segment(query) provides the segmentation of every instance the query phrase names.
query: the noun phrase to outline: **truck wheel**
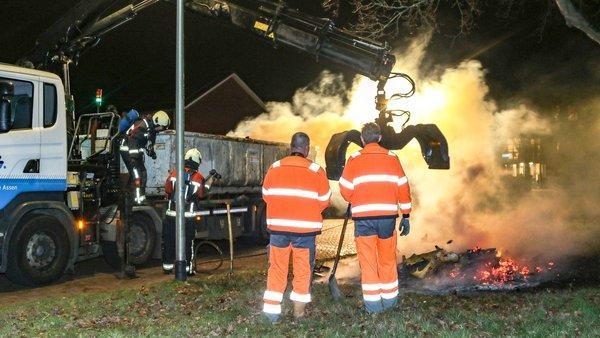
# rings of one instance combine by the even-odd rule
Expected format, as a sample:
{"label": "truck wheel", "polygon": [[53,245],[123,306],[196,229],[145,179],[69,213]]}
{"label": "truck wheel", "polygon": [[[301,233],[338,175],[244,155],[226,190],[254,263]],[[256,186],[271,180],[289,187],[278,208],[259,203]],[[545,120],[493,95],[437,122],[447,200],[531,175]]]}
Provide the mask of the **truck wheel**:
{"label": "truck wheel", "polygon": [[141,212],[133,212],[130,228],[130,256],[131,264],[136,265],[142,265],[148,262],[151,258],[155,248],[156,238],[156,228],[152,218]]}
{"label": "truck wheel", "polygon": [[47,284],[56,280],[62,276],[67,266],[70,254],[70,244],[67,234],[62,226],[55,218],[44,215],[36,215],[26,220],[10,244],[6,276],[15,283],[27,285],[38,285]]}
{"label": "truck wheel", "polygon": [[[131,251],[130,256],[131,264],[136,265],[142,265],[148,262],[153,254],[156,241],[156,228],[154,223],[150,217],[143,213],[137,212],[132,215],[130,230],[130,247]],[[122,239],[119,234],[116,241],[101,241],[102,248],[104,259],[110,266],[116,270],[120,270],[122,262],[122,250],[120,246]]]}

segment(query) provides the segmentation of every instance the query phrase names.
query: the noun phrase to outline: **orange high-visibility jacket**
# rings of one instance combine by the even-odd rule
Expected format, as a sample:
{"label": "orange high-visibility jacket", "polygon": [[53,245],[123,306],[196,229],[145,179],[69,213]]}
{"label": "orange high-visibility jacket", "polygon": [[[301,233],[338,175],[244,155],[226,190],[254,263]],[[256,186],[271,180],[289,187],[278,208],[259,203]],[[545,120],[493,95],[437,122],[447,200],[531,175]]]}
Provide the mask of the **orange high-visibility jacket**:
{"label": "orange high-visibility jacket", "polygon": [[262,191],[264,199],[267,205],[267,223],[268,229],[271,233],[298,234],[308,235],[321,233],[322,224],[322,211],[330,205],[331,192],[325,172],[319,165],[301,156],[288,156],[272,164],[265,177]]}
{"label": "orange high-visibility jacket", "polygon": [[341,193],[345,200],[352,204],[352,215],[354,219],[378,217],[398,217],[399,210],[402,214],[409,214],[411,210],[411,200],[409,184],[399,160],[395,154],[376,143],[370,143],[349,158],[339,181]]}
{"label": "orange high-visibility jacket", "polygon": [[[184,200],[186,201],[184,209],[185,211],[185,217],[193,217],[198,216],[198,201],[205,196],[204,178],[199,171],[192,170],[187,166],[183,169],[185,170],[184,177],[185,184],[184,189]],[[176,197],[174,193],[177,181],[177,173],[175,169],[170,171],[165,183],[165,193],[168,200],[168,204],[166,212],[167,216],[176,216]]]}

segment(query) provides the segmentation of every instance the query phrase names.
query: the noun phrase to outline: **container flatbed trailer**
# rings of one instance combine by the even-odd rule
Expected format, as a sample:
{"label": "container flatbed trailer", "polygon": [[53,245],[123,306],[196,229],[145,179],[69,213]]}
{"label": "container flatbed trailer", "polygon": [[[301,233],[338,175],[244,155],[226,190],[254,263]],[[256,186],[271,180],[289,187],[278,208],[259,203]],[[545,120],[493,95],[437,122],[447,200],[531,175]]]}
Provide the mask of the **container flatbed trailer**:
{"label": "container flatbed trailer", "polygon": [[[283,143],[192,132],[184,132],[185,149],[196,148],[202,152],[202,161],[198,170],[205,175],[214,168],[222,177],[212,185],[205,199],[199,202],[200,215],[193,219],[196,224],[196,238],[204,240],[222,240],[229,239],[228,221],[226,203],[230,206],[233,239],[244,236],[267,240],[265,205],[261,193],[264,176],[271,164],[289,154],[289,145]],[[136,264],[144,264],[149,258],[161,258],[162,219],[163,221],[167,204],[164,187],[166,179],[176,163],[176,131],[169,130],[157,135],[154,148],[157,156],[153,159],[146,155],[144,160],[147,171],[147,183],[146,188],[147,206],[133,206],[131,248],[132,261]],[[104,203],[109,204],[101,213],[111,215],[111,222],[101,223],[100,237],[104,251],[109,251],[112,257],[108,258],[112,265],[118,265],[121,248],[113,247],[119,243],[118,225],[119,215],[115,203]],[[72,143],[79,143],[82,150],[81,158],[86,161],[92,154],[112,156],[114,139],[110,137],[110,129],[97,129],[94,137],[87,133],[82,134]],[[119,177],[128,175],[125,165],[119,161]],[[93,138],[95,143],[94,152],[91,151],[90,142]],[[86,125],[86,122],[79,121],[78,126]],[[97,114],[90,114],[89,117],[96,118]],[[309,156],[314,159],[314,149]],[[111,113],[105,113],[107,118]]]}

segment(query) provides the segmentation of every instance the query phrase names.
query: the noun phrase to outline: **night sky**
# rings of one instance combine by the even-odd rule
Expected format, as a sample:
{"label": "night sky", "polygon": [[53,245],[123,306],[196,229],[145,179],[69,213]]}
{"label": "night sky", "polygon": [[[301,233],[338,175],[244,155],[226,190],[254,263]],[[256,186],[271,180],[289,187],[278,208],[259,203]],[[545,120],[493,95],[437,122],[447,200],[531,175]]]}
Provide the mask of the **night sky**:
{"label": "night sky", "polygon": [[[453,17],[449,15],[442,21],[429,49],[422,71],[432,71],[457,64],[466,58],[473,57],[481,61],[487,70],[487,80],[491,88],[491,95],[503,105],[527,102],[550,114],[553,109],[565,109],[600,93],[600,48],[582,33],[566,26],[557,13],[553,13],[541,31],[539,7],[529,5],[517,17],[501,20],[490,10],[479,17],[476,29],[466,36],[455,38],[452,33]],[[83,56],[71,74],[73,92],[79,111],[91,110],[95,88],[104,88],[105,102],[114,104],[121,110],[133,107],[143,110],[168,109],[174,107],[175,31],[175,5],[163,1],[144,11],[137,18],[105,36],[99,45]],[[310,57],[285,48],[275,49],[268,43],[260,40],[252,34],[221,22],[192,13],[186,13],[186,96],[192,99],[234,71],[265,101],[288,101],[297,89],[310,84],[325,69],[344,73],[347,79],[352,79],[352,72],[323,61],[316,63]],[[0,33],[0,62],[12,63],[30,51],[38,35],[48,27],[78,0],[55,0],[51,2],[22,0],[5,2],[0,18],[4,25]],[[316,15],[323,16],[317,1],[309,3],[297,1],[303,11]],[[400,49],[404,39],[391,42]]]}

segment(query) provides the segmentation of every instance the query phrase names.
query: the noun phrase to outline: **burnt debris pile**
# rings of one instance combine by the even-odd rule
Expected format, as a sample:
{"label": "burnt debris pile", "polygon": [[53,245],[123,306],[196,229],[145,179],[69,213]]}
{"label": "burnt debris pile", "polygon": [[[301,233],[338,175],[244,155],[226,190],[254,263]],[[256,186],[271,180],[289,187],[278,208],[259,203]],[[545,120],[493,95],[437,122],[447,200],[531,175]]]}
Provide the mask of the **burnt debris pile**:
{"label": "burnt debris pile", "polygon": [[502,256],[501,252],[494,248],[483,249],[478,247],[459,253],[448,251],[436,245],[435,250],[420,254],[414,254],[409,257],[403,256],[402,262],[398,266],[400,278],[400,289],[409,292],[436,294],[459,293],[467,293],[481,291],[508,291],[531,288],[560,277],[560,273],[556,269],[556,264],[552,261],[547,261],[542,264],[536,264]]}

